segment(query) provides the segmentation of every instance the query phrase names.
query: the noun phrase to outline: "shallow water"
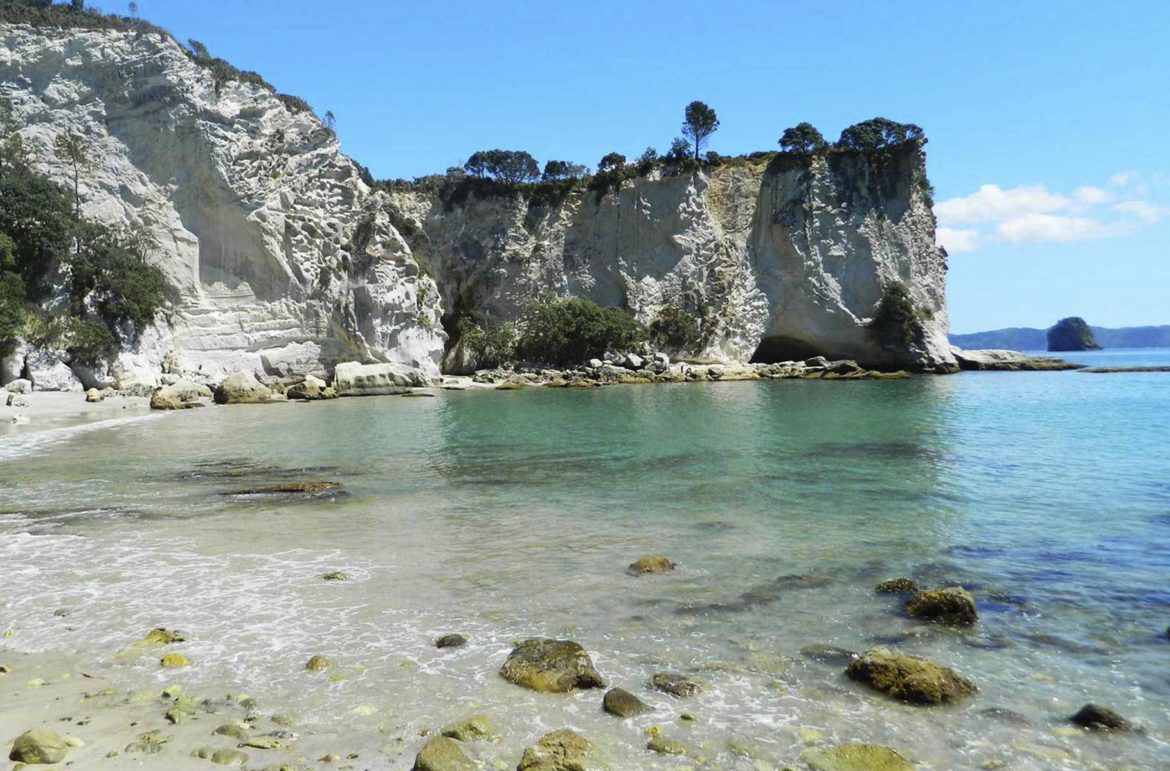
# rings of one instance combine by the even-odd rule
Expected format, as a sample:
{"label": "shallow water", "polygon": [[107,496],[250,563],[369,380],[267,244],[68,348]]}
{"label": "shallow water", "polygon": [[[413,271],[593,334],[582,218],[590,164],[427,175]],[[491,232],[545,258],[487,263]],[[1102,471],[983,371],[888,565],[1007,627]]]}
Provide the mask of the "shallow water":
{"label": "shallow water", "polygon": [[[1164,768],[1170,753],[1170,641],[1161,638],[1170,618],[1170,374],[1066,373],[977,373],[886,382],[762,382],[573,390],[446,393],[434,399],[382,398],[208,409],[76,430],[48,441],[22,436],[0,442],[0,559],[6,567],[0,619],[14,633],[5,646],[20,651],[54,651],[98,664],[129,688],[171,679],[148,657],[119,654],[154,625],[187,632],[185,684],[246,691],[271,711],[296,713],[302,733],[331,736],[385,768],[409,768],[422,731],[481,711],[493,717],[500,740],[475,747],[487,761],[515,765],[524,746],[547,730],[573,726],[602,746],[616,768],[768,768],[795,761],[806,747],[861,740],[894,746],[931,768],[966,768],[1001,759],[1011,768]],[[982,692],[958,708],[912,708],[864,691],[842,676],[842,665],[804,659],[798,650],[813,643],[861,650],[881,644],[933,658],[974,679]],[[655,708],[649,715],[621,721],[600,712],[600,691],[560,696],[530,694],[495,674],[516,637],[569,636],[585,645],[607,681],[637,693]],[[872,594],[875,582],[904,573],[930,585],[964,584],[978,596],[982,620],[972,632],[954,632],[911,622],[894,598]],[[1088,700],[1108,704],[1148,729],[1141,735],[1099,737],[1068,730],[1064,719]],[[680,701],[645,689],[652,672],[689,671],[709,686],[700,696]],[[237,495],[233,491],[295,480],[338,481],[342,492],[315,496]],[[694,747],[701,761],[648,754],[642,729],[653,724]],[[665,552],[680,564],[670,576],[633,578],[623,568],[642,553]],[[1170,364],[1170,351],[1085,353],[1093,365]],[[339,662],[339,680],[304,672],[304,662],[318,652]],[[469,646],[439,652],[431,640],[449,630],[469,634]],[[983,712],[993,707],[1018,713],[1027,724]],[[350,574],[345,583],[320,580],[331,569]],[[699,717],[693,725],[675,720],[684,709]]]}

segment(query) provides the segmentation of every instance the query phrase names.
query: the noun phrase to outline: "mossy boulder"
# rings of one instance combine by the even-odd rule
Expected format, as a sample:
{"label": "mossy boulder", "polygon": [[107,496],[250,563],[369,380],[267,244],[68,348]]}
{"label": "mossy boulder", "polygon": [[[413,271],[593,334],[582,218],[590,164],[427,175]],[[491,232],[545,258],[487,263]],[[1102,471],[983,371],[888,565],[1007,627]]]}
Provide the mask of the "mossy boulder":
{"label": "mossy boulder", "polygon": [[314,655],[306,662],[305,669],[311,671],[322,671],[330,669],[334,667],[334,663],[323,655]]}
{"label": "mossy boulder", "polygon": [[687,697],[694,696],[702,690],[703,684],[683,674],[672,672],[655,673],[651,679],[651,685],[657,690],[678,697]]}
{"label": "mossy boulder", "polygon": [[573,641],[542,638],[532,638],[518,642],[499,671],[500,676],[512,683],[535,691],[553,693],[566,693],[581,689],[605,687],[606,683],[596,670],[588,654],[581,645]]}
{"label": "mossy boulder", "polygon": [[800,757],[811,771],[913,771],[914,765],[895,750],[882,746],[854,743],[827,749],[815,749],[804,752]]}
{"label": "mossy boulder", "polygon": [[1117,731],[1121,732],[1134,730],[1134,725],[1112,709],[1099,705],[1090,703],[1085,705],[1075,714],[1068,719],[1075,724],[1094,731]]}
{"label": "mossy boulder", "polygon": [[664,555],[647,555],[640,558],[633,563],[628,567],[629,572],[635,575],[656,574],[668,572],[674,569],[676,565],[669,558]]}
{"label": "mossy boulder", "polygon": [[692,754],[691,748],[683,742],[664,736],[659,735],[651,738],[646,745],[647,749],[659,754],[679,756],[687,756]]}
{"label": "mossy boulder", "polygon": [[468,641],[468,637],[460,633],[449,633],[441,636],[435,640],[435,646],[440,649],[459,647],[465,645]]}
{"label": "mossy boulder", "polygon": [[542,737],[533,745],[525,749],[516,771],[601,771],[609,767],[593,743],[568,728],[549,733]]}
{"label": "mossy boulder", "polygon": [[959,586],[948,588],[920,591],[912,596],[906,606],[906,611],[912,616],[924,621],[954,626],[963,626],[975,624],[978,618],[974,598],[969,592]]}
{"label": "mossy boulder", "polygon": [[894,594],[913,594],[917,593],[921,590],[914,581],[906,577],[898,577],[883,581],[874,588],[877,593]]}
{"label": "mossy boulder", "polygon": [[170,630],[163,628],[155,628],[146,634],[140,642],[141,645],[168,644],[184,642],[186,638],[182,633],[176,630]]}
{"label": "mossy boulder", "polygon": [[214,392],[214,401],[218,404],[247,404],[266,403],[272,401],[272,394],[271,390],[259,382],[253,373],[245,370],[240,370],[228,376],[217,386]]}
{"label": "mossy boulder", "polygon": [[647,705],[631,693],[621,688],[615,687],[606,692],[603,699],[603,710],[612,715],[625,718],[641,714],[647,710]]}
{"label": "mossy boulder", "polygon": [[896,654],[884,649],[873,649],[864,653],[847,667],[846,674],[849,678],[904,702],[919,705],[934,705],[958,702],[978,692],[976,686],[969,680],[954,671],[923,658]]}
{"label": "mossy boulder", "polygon": [[32,729],[21,734],[14,742],[10,751],[9,760],[30,764],[55,764],[64,760],[69,749],[69,745],[64,738],[52,731],[45,729]]}
{"label": "mossy boulder", "polygon": [[180,653],[169,653],[161,657],[160,661],[160,665],[165,668],[179,668],[187,666],[189,663],[187,657]]}
{"label": "mossy boulder", "polygon": [[460,722],[443,727],[440,731],[440,735],[463,742],[491,738],[491,720],[485,715],[474,715]]}
{"label": "mossy boulder", "polygon": [[477,771],[478,765],[467,756],[460,742],[447,737],[440,736],[432,739],[417,754],[412,771]]}
{"label": "mossy boulder", "polygon": [[210,758],[212,763],[219,765],[232,766],[230,765],[243,766],[248,762],[248,755],[240,750],[232,748],[225,748],[214,751]]}

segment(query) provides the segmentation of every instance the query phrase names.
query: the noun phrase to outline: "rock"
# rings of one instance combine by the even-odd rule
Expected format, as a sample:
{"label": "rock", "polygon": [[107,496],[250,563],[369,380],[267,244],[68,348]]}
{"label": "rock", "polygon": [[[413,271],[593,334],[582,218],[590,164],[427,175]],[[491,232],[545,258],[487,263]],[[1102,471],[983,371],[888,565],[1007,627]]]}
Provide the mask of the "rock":
{"label": "rock", "polygon": [[326,581],[345,581],[349,580],[349,576],[343,572],[337,571],[327,573],[321,576],[322,579]]}
{"label": "rock", "polygon": [[168,630],[164,628],[156,628],[148,632],[138,644],[143,645],[170,644],[183,642],[186,640],[185,635],[177,630]]}
{"label": "rock", "polygon": [[181,653],[169,653],[160,658],[160,665],[165,668],[179,668],[187,666],[189,663],[188,659]]}
{"label": "rock", "polygon": [[407,393],[412,388],[429,386],[436,383],[419,370],[396,364],[362,364],[355,362],[346,362],[336,365],[334,376],[334,387],[339,396],[363,396]]}
{"label": "rock", "polygon": [[229,723],[221,725],[214,729],[213,734],[227,736],[238,741],[244,741],[248,739],[250,735],[246,725],[241,723]]}
{"label": "rock", "polygon": [[976,371],[1045,371],[1083,369],[1085,366],[1050,357],[1038,357],[1028,356],[1016,351],[994,349],[970,350],[952,348],[952,353],[961,370]]}
{"label": "rock", "polygon": [[85,393],[85,401],[89,403],[95,403],[103,401],[104,397],[101,391],[95,388],[90,388]]}
{"label": "rock", "polygon": [[441,636],[435,640],[435,647],[442,649],[447,648],[461,647],[467,643],[468,639],[466,635],[459,633],[450,633]]}
{"label": "rock", "polygon": [[526,748],[516,771],[600,771],[608,767],[595,745],[570,729],[562,729],[549,733],[542,737],[533,745]]}
{"label": "rock", "polygon": [[7,383],[3,388],[6,391],[15,394],[19,394],[26,395],[31,393],[33,389],[31,381],[21,378],[17,378]]}
{"label": "rock", "polygon": [[333,668],[334,663],[324,656],[320,655],[313,655],[308,661],[305,666],[305,669],[311,671],[322,671]]}
{"label": "rock", "polygon": [[883,746],[855,743],[851,743],[828,749],[810,749],[801,754],[801,760],[809,767],[810,771],[913,771],[914,765],[895,750]]}
{"label": "rock", "polygon": [[651,738],[646,746],[647,749],[660,754],[679,756],[684,756],[692,754],[691,749],[683,742],[659,735]]}
{"label": "rock", "polygon": [[26,357],[26,366],[34,391],[63,391],[70,392],[82,390],[82,383],[78,381],[70,367],[59,358],[67,354],[60,354],[42,349],[36,349]]}
{"label": "rock", "polygon": [[1052,352],[1069,352],[1093,350],[1098,350],[1102,347],[1096,342],[1093,332],[1083,318],[1077,317],[1069,317],[1060,320],[1047,331],[1047,351]]}
{"label": "rock", "polygon": [[642,369],[645,365],[645,360],[636,354],[630,353],[625,356],[624,361],[624,366],[629,369],[636,370]]}
{"label": "rock", "polygon": [[478,767],[465,753],[460,743],[448,737],[439,736],[432,739],[417,754],[412,771],[477,771]]}
{"label": "rock", "polygon": [[55,764],[64,760],[69,749],[65,739],[56,733],[47,729],[32,729],[18,736],[12,746],[9,756],[9,760],[30,764]]}
{"label": "rock", "polygon": [[587,363],[588,367],[595,370],[600,369],[603,365],[602,360],[595,358],[591,358]]}
{"label": "rock", "polygon": [[289,388],[286,392],[286,397],[291,400],[323,400],[337,397],[336,391],[324,381],[309,374],[301,383]]}
{"label": "rock", "polygon": [[914,594],[920,591],[918,585],[911,579],[904,577],[898,577],[883,581],[875,587],[875,592],[880,593],[905,594]]}
{"label": "rock", "polygon": [[272,391],[257,380],[253,372],[240,370],[226,377],[216,388],[214,392],[214,401],[218,404],[248,404],[267,403],[272,400]]}
{"label": "rock", "polygon": [[240,750],[232,748],[225,748],[214,751],[210,758],[211,762],[218,765],[235,765],[244,766],[248,761],[248,755]]}
{"label": "rock", "polygon": [[565,693],[580,689],[605,687],[605,682],[596,670],[587,652],[577,642],[542,638],[533,638],[518,642],[499,671],[500,676],[512,683],[540,692]]}
{"label": "rock", "polygon": [[1112,709],[1091,703],[1085,705],[1075,714],[1068,719],[1073,723],[1091,730],[1102,731],[1130,731],[1134,730],[1133,724]]}
{"label": "rock", "polygon": [[635,575],[663,573],[673,570],[677,565],[664,555],[647,555],[640,558],[629,566],[628,570]]}
{"label": "rock", "polygon": [[440,735],[463,742],[491,738],[491,720],[485,715],[474,715],[458,723],[446,726],[439,730]]}
{"label": "rock", "polygon": [[151,410],[169,410],[182,409],[201,406],[200,399],[212,398],[212,393],[207,386],[183,380],[171,385],[158,387],[151,393],[150,406]]}
{"label": "rock", "polygon": [[700,692],[703,687],[701,683],[680,673],[666,672],[654,674],[651,679],[651,684],[655,689],[677,697],[690,697]]}
{"label": "rock", "polygon": [[957,702],[978,692],[973,683],[952,670],[922,658],[895,654],[883,649],[873,649],[862,654],[860,658],[850,663],[845,672],[849,678],[902,701],[918,705],[937,705]]}
{"label": "rock", "polygon": [[669,366],[671,362],[670,356],[665,353],[659,352],[653,354],[652,361],[657,365],[664,368]]}
{"label": "rock", "polygon": [[809,368],[814,368],[825,369],[829,367],[829,361],[823,356],[816,356],[804,360],[803,365]]}
{"label": "rock", "polygon": [[970,625],[975,623],[978,617],[973,596],[961,587],[952,587],[941,589],[920,591],[912,596],[905,607],[910,616],[929,622],[957,626]]}
{"label": "rock", "polygon": [[301,496],[316,497],[324,495],[331,495],[342,492],[340,483],[322,480],[318,481],[298,482],[290,482],[231,490],[227,495],[252,496]]}
{"label": "rock", "polygon": [[647,710],[647,705],[631,693],[619,687],[615,687],[606,692],[603,699],[603,710],[612,715],[625,718],[640,714]]}
{"label": "rock", "polygon": [[853,651],[835,646],[818,644],[814,644],[800,648],[800,654],[806,657],[820,662],[843,665],[859,658],[859,654]]}

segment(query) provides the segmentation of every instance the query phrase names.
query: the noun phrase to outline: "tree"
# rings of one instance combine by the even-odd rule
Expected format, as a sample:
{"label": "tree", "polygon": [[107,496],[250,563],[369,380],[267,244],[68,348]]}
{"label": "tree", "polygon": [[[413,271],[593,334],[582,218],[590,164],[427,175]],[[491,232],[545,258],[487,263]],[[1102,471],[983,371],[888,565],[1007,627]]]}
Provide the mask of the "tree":
{"label": "tree", "polygon": [[593,357],[599,357],[608,350],[627,350],[645,340],[645,330],[627,310],[610,307],[600,307],[592,301],[582,298],[570,298],[542,303],[534,308],[526,320],[524,330],[517,344],[517,355],[531,361],[544,361],[559,365],[579,364]]}
{"label": "tree", "polygon": [[22,173],[27,171],[28,165],[21,135],[17,131],[17,125],[13,115],[10,102],[6,99],[0,99],[0,177],[10,174]]}
{"label": "tree", "polygon": [[700,149],[717,129],[719,125],[719,121],[714,110],[701,101],[694,101],[685,108],[685,118],[682,127],[683,136],[692,140],[694,145],[694,161],[700,161]]}
{"label": "tree", "polygon": [[808,122],[803,122],[785,130],[779,141],[782,151],[797,154],[810,154],[823,151],[828,148],[828,144],[821,133]]}
{"label": "tree", "polygon": [[84,12],[84,0],[71,0],[70,4],[73,11],[78,12]]}
{"label": "tree", "polygon": [[901,282],[892,282],[884,287],[873,317],[867,324],[867,329],[872,339],[885,349],[901,353],[907,351],[915,345],[921,345],[925,335],[925,331],[922,321],[922,315],[916,307],[908,289]]}
{"label": "tree", "polygon": [[659,157],[655,148],[648,146],[641,156],[636,160],[635,165],[636,173],[640,176],[645,176],[649,174],[659,162]]}
{"label": "tree", "polygon": [[327,110],[324,115],[323,122],[324,126],[329,130],[334,130],[335,122],[335,116],[332,112]]}
{"label": "tree", "polygon": [[545,165],[542,176],[542,179],[546,181],[552,181],[568,179],[576,179],[582,176],[585,172],[585,166],[560,160],[549,160]]}
{"label": "tree", "polygon": [[209,60],[212,58],[206,46],[198,40],[192,39],[188,39],[188,47],[197,60],[201,59],[205,60]]}
{"label": "tree", "polygon": [[616,152],[611,152],[602,157],[598,164],[598,171],[603,173],[617,169],[619,169],[625,165],[626,161],[626,156]]}
{"label": "tree", "polygon": [[129,15],[132,17],[137,17],[139,9],[137,3],[133,1],[129,3],[128,8]]}
{"label": "tree", "polygon": [[88,167],[90,159],[84,139],[70,128],[57,137],[54,145],[60,159],[70,164],[73,172],[74,204],[74,210],[75,218],[80,218],[79,178],[82,168]]}
{"label": "tree", "polygon": [[15,269],[20,272],[28,289],[33,292],[39,289],[41,280],[53,266],[60,263],[68,254],[75,226],[70,198],[62,188],[43,175],[22,173],[6,175],[0,179],[0,231],[8,235],[14,243]]}
{"label": "tree", "polygon": [[863,152],[873,152],[890,148],[911,141],[925,140],[923,130],[915,124],[903,124],[883,118],[877,117],[853,125],[843,130],[835,146],[840,149]]}
{"label": "tree", "polygon": [[471,175],[481,177],[490,176],[498,180],[515,184],[532,181],[538,177],[540,172],[537,162],[530,154],[524,151],[507,151],[497,149],[473,153],[465,164],[464,169]]}

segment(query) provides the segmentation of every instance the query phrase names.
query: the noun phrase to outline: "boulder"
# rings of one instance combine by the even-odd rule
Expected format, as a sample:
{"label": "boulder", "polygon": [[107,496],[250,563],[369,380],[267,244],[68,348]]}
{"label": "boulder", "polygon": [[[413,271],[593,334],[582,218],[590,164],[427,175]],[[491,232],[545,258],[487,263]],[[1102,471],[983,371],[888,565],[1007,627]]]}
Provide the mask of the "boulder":
{"label": "boulder", "polygon": [[828,749],[811,749],[801,754],[801,759],[811,771],[913,771],[914,765],[899,753],[891,748],[869,744],[851,743]]}
{"label": "boulder", "polygon": [[873,649],[864,653],[847,667],[846,674],[849,678],[902,701],[918,705],[933,705],[957,702],[975,693],[977,689],[973,683],[952,670],[922,658],[895,654],[885,649]]}
{"label": "boulder", "polygon": [[461,647],[468,642],[468,637],[460,633],[449,633],[441,636],[435,640],[435,646],[440,649],[447,648]]}
{"label": "boulder", "polygon": [[321,671],[329,669],[334,666],[333,662],[324,656],[320,655],[313,655],[307,662],[304,669],[311,671]]}
{"label": "boulder", "polygon": [[5,391],[16,394],[27,394],[31,393],[33,389],[31,381],[21,378],[17,378],[7,383],[3,388]]}
{"label": "boulder", "polygon": [[655,689],[677,697],[690,697],[700,692],[703,687],[701,683],[680,673],[665,672],[654,674],[651,679],[651,684]]}
{"label": "boulder", "polygon": [[187,658],[182,653],[169,653],[161,657],[160,661],[160,665],[165,668],[179,668],[187,666],[189,662]]}
{"label": "boulder", "polygon": [[645,365],[645,360],[640,356],[631,352],[624,357],[624,364],[626,368],[634,370],[641,370]]}
{"label": "boulder", "polygon": [[475,715],[457,723],[440,728],[440,735],[463,742],[491,738],[491,720],[485,715]]}
{"label": "boulder", "polygon": [[35,391],[82,391],[82,385],[68,365],[63,362],[56,354],[42,349],[29,354],[26,360],[26,367]]}
{"label": "boulder", "polygon": [[1091,730],[1102,731],[1131,731],[1135,729],[1132,723],[1110,708],[1091,703],[1085,705],[1075,714],[1068,719],[1075,724]]}
{"label": "boulder", "polygon": [[608,767],[595,746],[582,736],[569,729],[562,729],[549,733],[542,737],[533,745],[525,749],[516,771],[600,771]]}
{"label": "boulder", "polygon": [[25,359],[29,348],[25,343],[17,341],[11,353],[0,357],[0,385],[4,385],[22,377],[25,366]]}
{"label": "boulder", "polygon": [[595,668],[587,652],[575,641],[532,638],[518,642],[499,671],[500,676],[511,683],[540,692],[565,693],[581,689],[605,687],[605,682]]}
{"label": "boulder", "polygon": [[640,558],[629,566],[628,570],[635,575],[663,573],[673,570],[677,565],[664,555],[647,555]]}
{"label": "boulder", "polygon": [[309,375],[300,383],[289,388],[286,392],[286,397],[291,400],[320,400],[337,398],[336,391],[322,380],[313,376]]}
{"label": "boulder", "polygon": [[226,378],[215,388],[214,399],[217,404],[247,404],[266,403],[272,401],[272,391],[257,380],[253,372],[243,370],[239,370]]}
{"label": "boulder", "polygon": [[412,767],[412,771],[475,771],[478,767],[465,753],[459,741],[446,737],[440,736],[430,740],[419,752]]}
{"label": "boulder", "polygon": [[875,588],[875,592],[880,593],[905,594],[913,594],[917,593],[921,590],[914,581],[905,577],[897,577],[880,582]]}
{"label": "boulder", "polygon": [[664,755],[685,756],[693,754],[691,748],[683,742],[663,736],[659,735],[651,738],[645,747],[649,750]]}
{"label": "boulder", "polygon": [[85,401],[89,403],[97,403],[103,401],[104,397],[101,391],[95,388],[89,388],[85,394]]}
{"label": "boulder", "polygon": [[172,385],[158,387],[151,393],[150,408],[154,410],[170,410],[190,408],[201,406],[201,399],[211,398],[212,393],[207,386],[182,380]]}
{"label": "boulder", "polygon": [[647,705],[631,693],[619,687],[615,687],[606,692],[603,699],[603,710],[612,715],[625,718],[637,715],[647,710]]}
{"label": "boulder", "polygon": [[951,587],[942,589],[920,591],[912,596],[906,606],[907,612],[913,617],[929,622],[956,626],[973,625],[978,619],[973,596],[961,587]]}
{"label": "boulder", "polygon": [[66,740],[55,732],[45,729],[32,729],[18,736],[12,746],[9,757],[12,761],[30,764],[55,764],[64,760],[69,749]]}
{"label": "boulder", "polygon": [[404,393],[415,387],[424,387],[434,384],[420,370],[398,364],[363,364],[356,362],[345,362],[337,365],[334,374],[334,387],[338,396],[362,396],[396,394]]}

